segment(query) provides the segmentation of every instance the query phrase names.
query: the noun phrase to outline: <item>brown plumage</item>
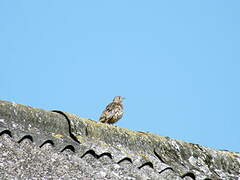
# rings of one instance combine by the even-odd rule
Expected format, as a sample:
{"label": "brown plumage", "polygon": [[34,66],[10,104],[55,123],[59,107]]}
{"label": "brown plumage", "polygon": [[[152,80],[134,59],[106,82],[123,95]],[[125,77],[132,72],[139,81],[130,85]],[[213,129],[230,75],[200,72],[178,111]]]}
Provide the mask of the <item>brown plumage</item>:
{"label": "brown plumage", "polygon": [[100,122],[105,123],[112,124],[116,122],[120,119],[122,118],[123,114],[123,108],[122,101],[124,98],[120,96],[116,96],[113,100],[113,102],[107,105],[105,109],[102,113],[99,120]]}

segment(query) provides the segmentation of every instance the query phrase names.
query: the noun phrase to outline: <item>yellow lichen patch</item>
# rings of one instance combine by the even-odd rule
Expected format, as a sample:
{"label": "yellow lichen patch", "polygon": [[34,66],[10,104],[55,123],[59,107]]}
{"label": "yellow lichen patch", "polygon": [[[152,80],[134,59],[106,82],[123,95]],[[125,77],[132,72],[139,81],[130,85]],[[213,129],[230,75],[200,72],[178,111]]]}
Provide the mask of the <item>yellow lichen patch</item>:
{"label": "yellow lichen patch", "polygon": [[221,153],[228,156],[232,158],[240,157],[239,154],[232,152],[224,151],[220,151],[220,153]]}
{"label": "yellow lichen patch", "polygon": [[[85,123],[86,121],[89,125],[98,127],[103,125],[104,123],[98,122],[91,120],[85,119]],[[105,124],[105,125],[106,125],[107,124]]]}
{"label": "yellow lichen patch", "polygon": [[139,153],[137,154],[146,160],[150,161],[147,154]]}
{"label": "yellow lichen patch", "polygon": [[229,152],[229,155],[233,157],[237,157],[240,158],[240,154],[238,153],[233,152]]}
{"label": "yellow lichen patch", "polygon": [[79,142],[84,143],[82,142],[86,142],[86,139],[81,136],[76,136]]}
{"label": "yellow lichen patch", "polygon": [[148,136],[149,134],[147,132],[137,131],[137,133],[141,134],[139,135],[144,135]]}
{"label": "yellow lichen patch", "polygon": [[65,135],[52,133],[52,136],[58,138],[63,138],[64,136]]}
{"label": "yellow lichen patch", "polygon": [[68,117],[75,119],[77,119],[83,121],[91,121],[86,118],[83,118],[71,113],[67,113],[67,112],[65,113],[69,116]]}

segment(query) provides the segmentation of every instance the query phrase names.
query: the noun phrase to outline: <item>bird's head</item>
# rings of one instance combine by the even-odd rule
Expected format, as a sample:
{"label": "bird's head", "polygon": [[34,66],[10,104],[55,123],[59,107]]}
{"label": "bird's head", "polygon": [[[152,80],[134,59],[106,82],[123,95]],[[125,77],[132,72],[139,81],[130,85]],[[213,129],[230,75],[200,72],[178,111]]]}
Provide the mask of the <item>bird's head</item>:
{"label": "bird's head", "polygon": [[115,98],[114,96],[113,102],[118,103],[120,103],[124,100],[122,99],[126,99],[124,97],[120,96],[116,96]]}

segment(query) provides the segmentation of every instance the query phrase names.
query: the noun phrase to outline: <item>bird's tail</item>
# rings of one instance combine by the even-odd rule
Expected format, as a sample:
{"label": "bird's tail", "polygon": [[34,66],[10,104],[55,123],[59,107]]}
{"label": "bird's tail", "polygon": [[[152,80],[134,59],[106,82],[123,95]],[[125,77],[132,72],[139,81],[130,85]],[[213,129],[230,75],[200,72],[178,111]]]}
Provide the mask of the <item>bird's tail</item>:
{"label": "bird's tail", "polygon": [[106,118],[100,117],[99,121],[103,123],[105,123],[106,122]]}

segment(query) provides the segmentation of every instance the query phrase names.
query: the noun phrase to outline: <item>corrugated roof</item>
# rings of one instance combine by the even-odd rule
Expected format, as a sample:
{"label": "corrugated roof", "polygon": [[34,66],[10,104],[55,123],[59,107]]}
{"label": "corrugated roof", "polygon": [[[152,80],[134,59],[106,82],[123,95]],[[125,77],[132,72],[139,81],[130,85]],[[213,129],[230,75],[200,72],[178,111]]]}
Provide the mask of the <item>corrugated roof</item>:
{"label": "corrugated roof", "polygon": [[5,101],[0,101],[0,169],[0,178],[36,178],[43,179],[50,178],[57,179],[61,178],[82,179],[185,179],[236,179],[240,178],[240,154],[232,152],[216,150],[195,144],[185,142],[149,133],[132,131],[115,126],[101,123],[79,117],[72,114],[60,111],[48,111],[34,108]]}

